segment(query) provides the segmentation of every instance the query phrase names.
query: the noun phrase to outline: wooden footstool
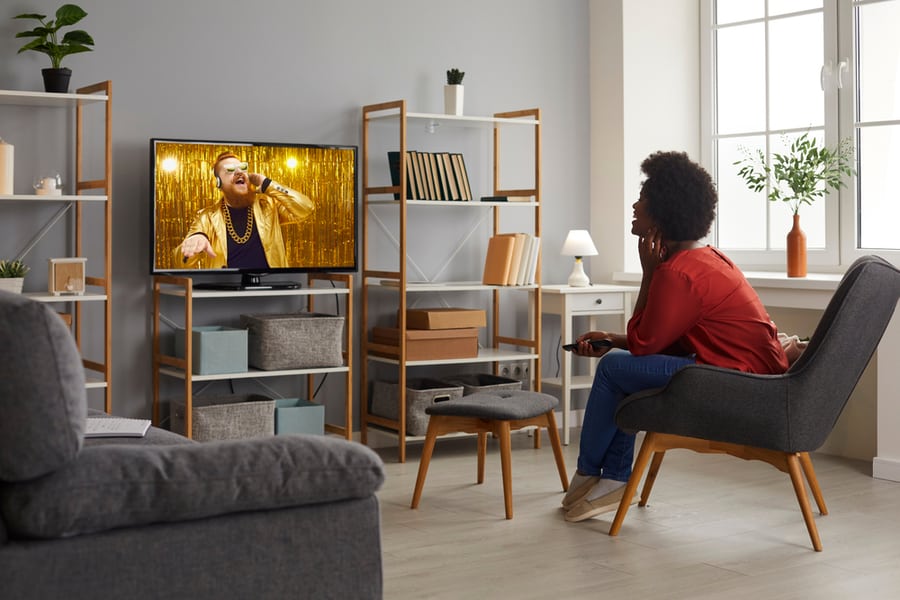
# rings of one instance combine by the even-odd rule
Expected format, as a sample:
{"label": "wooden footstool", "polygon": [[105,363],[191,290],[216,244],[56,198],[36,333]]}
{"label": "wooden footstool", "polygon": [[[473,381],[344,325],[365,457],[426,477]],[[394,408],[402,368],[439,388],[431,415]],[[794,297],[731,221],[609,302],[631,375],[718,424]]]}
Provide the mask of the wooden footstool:
{"label": "wooden footstool", "polygon": [[563,490],[567,490],[568,482],[560,440],[553,410],[558,404],[556,397],[536,392],[506,390],[493,392],[481,392],[434,404],[426,408],[426,413],[430,415],[411,506],[414,510],[418,506],[436,439],[440,435],[462,432],[478,434],[478,464],[477,483],[481,484],[484,480],[484,466],[488,432],[499,438],[506,516],[507,520],[513,518],[511,479],[511,431],[533,426],[537,427],[536,436],[540,436],[540,427],[547,428]]}

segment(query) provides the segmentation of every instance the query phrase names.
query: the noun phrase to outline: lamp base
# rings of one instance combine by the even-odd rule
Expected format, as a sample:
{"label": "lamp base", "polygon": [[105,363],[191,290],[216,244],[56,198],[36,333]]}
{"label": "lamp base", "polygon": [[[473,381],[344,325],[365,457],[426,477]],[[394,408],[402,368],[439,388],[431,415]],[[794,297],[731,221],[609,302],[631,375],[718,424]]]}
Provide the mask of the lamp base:
{"label": "lamp base", "polygon": [[590,286],[590,280],[584,271],[583,264],[581,257],[576,257],[573,269],[568,279],[568,285],[571,287],[585,287]]}

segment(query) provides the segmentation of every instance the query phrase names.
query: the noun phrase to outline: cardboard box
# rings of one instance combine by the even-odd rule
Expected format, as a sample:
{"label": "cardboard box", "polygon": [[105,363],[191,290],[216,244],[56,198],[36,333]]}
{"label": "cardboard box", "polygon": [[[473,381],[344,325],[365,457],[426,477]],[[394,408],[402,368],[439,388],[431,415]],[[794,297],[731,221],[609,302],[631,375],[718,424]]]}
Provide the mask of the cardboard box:
{"label": "cardboard box", "polygon": [[[192,373],[202,375],[244,372],[248,371],[248,333],[246,329],[240,329],[218,326],[201,326],[192,328]],[[175,357],[180,358],[185,358],[185,329],[176,329],[175,334]]]}
{"label": "cardboard box", "polygon": [[407,329],[434,330],[486,327],[486,311],[477,309],[457,308],[426,308],[424,309],[407,309]]}
{"label": "cardboard box", "polygon": [[[478,354],[478,336],[479,330],[475,328],[464,328],[460,329],[426,330],[407,330],[406,335],[407,360],[441,360],[459,358],[475,358]],[[398,356],[399,350],[400,333],[398,328],[375,327],[372,331],[372,341],[376,346],[371,349],[373,353],[394,357]]]}
{"label": "cardboard box", "polygon": [[275,434],[305,434],[324,435],[324,419],[325,405],[298,399],[275,399]]}

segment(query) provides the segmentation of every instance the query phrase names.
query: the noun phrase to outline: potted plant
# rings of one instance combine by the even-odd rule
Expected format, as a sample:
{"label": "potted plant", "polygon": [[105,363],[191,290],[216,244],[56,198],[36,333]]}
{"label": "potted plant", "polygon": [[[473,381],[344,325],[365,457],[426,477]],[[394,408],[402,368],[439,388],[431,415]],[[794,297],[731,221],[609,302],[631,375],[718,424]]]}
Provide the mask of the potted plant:
{"label": "potted plant", "polygon": [[91,51],[94,41],[88,33],[82,30],[69,30],[60,38],[58,34],[62,28],[70,26],[82,20],[87,14],[82,8],[73,4],[64,4],[56,11],[55,19],[46,20],[48,16],[37,13],[27,13],[18,15],[12,18],[36,20],[41,24],[33,29],[16,34],[15,38],[35,38],[20,48],[17,53],[31,50],[49,55],[52,67],[42,70],[46,92],[67,92],[71,73],[70,69],[61,67],[61,61],[66,56],[77,53]]}
{"label": "potted plant", "polygon": [[807,272],[806,259],[806,236],[800,228],[799,215],[800,206],[804,204],[811,205],[816,199],[823,198],[829,190],[837,190],[846,184],[843,177],[855,174],[852,164],[854,151],[852,139],[846,137],[834,148],[827,148],[805,131],[791,143],[787,153],[773,153],[771,164],[766,162],[763,152],[757,148],[756,153],[744,148],[745,158],[732,163],[741,166],[738,174],[753,192],[763,191],[768,186],[767,198],[771,201],[781,201],[789,204],[793,215],[793,227],[787,235],[787,276],[792,277],[805,277]]}
{"label": "potted plant", "polygon": [[456,68],[452,68],[446,71],[447,79],[447,83],[444,88],[445,114],[458,115],[463,115],[464,88],[462,83],[465,73]]}
{"label": "potted plant", "polygon": [[18,259],[14,260],[0,260],[0,290],[3,290],[15,293],[21,293],[23,286],[25,274],[31,269],[21,260]]}

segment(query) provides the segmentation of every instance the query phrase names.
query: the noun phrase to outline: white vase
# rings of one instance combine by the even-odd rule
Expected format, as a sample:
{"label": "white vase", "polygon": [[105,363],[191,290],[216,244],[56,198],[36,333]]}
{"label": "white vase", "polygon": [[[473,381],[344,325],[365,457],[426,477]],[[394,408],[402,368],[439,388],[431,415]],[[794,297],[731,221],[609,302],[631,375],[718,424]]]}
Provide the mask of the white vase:
{"label": "white vase", "polygon": [[464,90],[464,86],[460,84],[456,84],[452,85],[444,85],[444,96],[445,114],[459,116],[463,115]]}
{"label": "white vase", "polygon": [[20,277],[21,278],[0,278],[0,290],[6,291],[14,293],[21,293],[23,288],[24,278]]}

